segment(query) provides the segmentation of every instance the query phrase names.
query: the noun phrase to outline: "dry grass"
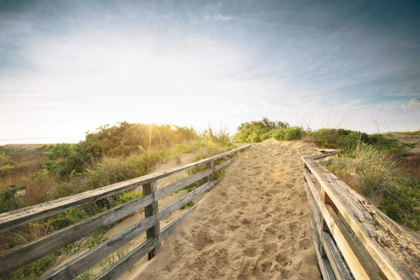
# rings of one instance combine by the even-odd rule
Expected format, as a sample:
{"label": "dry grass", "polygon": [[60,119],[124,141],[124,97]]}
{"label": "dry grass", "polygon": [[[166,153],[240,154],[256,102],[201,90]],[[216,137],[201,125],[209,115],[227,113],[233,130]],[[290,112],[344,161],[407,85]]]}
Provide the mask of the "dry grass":
{"label": "dry grass", "polygon": [[363,194],[370,196],[374,192],[378,192],[381,194],[388,193],[396,188],[395,181],[396,178],[402,174],[397,161],[385,152],[369,145],[363,144],[361,143],[352,151],[348,154],[334,159],[326,163],[327,167],[344,181],[354,188],[358,187]]}

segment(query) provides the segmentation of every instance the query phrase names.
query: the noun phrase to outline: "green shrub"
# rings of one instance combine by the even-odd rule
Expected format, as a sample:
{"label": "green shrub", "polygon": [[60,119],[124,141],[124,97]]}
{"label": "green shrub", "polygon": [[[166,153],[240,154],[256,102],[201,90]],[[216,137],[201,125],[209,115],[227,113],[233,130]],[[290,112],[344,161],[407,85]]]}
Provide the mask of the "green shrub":
{"label": "green shrub", "polygon": [[182,127],[171,125],[144,124],[136,123],[121,122],[114,126],[105,125],[100,127],[95,131],[86,135],[86,141],[92,148],[94,155],[105,155],[114,157],[119,156],[128,156],[139,151],[139,147],[147,148],[169,147],[186,142],[190,141],[197,138],[195,131],[191,128]]}
{"label": "green shrub", "polygon": [[78,144],[58,144],[50,146],[50,151],[44,153],[45,157],[46,157],[50,160],[44,164],[45,169],[52,173],[60,176],[63,178],[69,176],[73,172],[82,172],[85,166],[90,163],[95,159],[95,156],[91,149],[91,146],[85,142],[82,141]]}
{"label": "green shrub", "polygon": [[314,139],[314,143],[321,148],[333,148],[347,150],[353,150],[361,143],[368,144],[373,146],[381,150],[389,152],[395,154],[400,154],[404,152],[405,146],[400,144],[396,139],[384,137],[383,135],[379,134],[374,134],[370,135],[364,132],[341,129],[320,129],[312,133],[312,138]]}
{"label": "green shrub", "polygon": [[47,270],[53,266],[59,254],[57,253],[52,253],[21,268],[2,278],[2,279],[7,280],[13,280],[17,279],[28,280],[39,279]]}
{"label": "green shrub", "polygon": [[193,152],[193,148],[190,146],[183,145],[181,144],[177,144],[174,149],[175,152],[177,153],[181,153],[185,154]]}
{"label": "green shrub", "polygon": [[14,187],[7,187],[1,190],[0,191],[0,213],[2,213],[10,211],[18,208],[18,199],[16,196],[17,191],[18,193],[18,188]]}
{"label": "green shrub", "polygon": [[267,132],[260,135],[260,140],[263,141],[264,141],[272,137],[272,132]]}
{"label": "green shrub", "polygon": [[13,165],[9,164],[5,164],[1,166],[0,167],[0,176],[3,176],[9,174],[11,170],[13,170],[15,167]]}
{"label": "green shrub", "polygon": [[81,209],[75,208],[58,215],[57,216],[50,219],[49,222],[54,230],[58,230],[78,222],[89,217],[91,215],[88,215],[85,211]]}
{"label": "green shrub", "polygon": [[104,234],[106,230],[103,228],[99,230],[94,232],[88,242],[85,246],[85,248],[91,249],[104,242],[108,239],[107,237],[103,237],[103,233]]}
{"label": "green shrub", "polygon": [[420,230],[420,181],[405,177],[405,180],[397,180],[400,186],[399,188],[385,194],[381,204],[378,208],[381,210],[398,223],[405,224],[410,228],[416,230]]}
{"label": "green shrub", "polygon": [[260,142],[272,137],[277,140],[300,140],[302,137],[303,131],[302,127],[290,127],[288,123],[280,122],[275,122],[269,121],[266,117],[261,121],[254,121],[250,123],[244,123],[239,126],[237,134],[234,137],[234,141],[242,143],[251,143]]}
{"label": "green shrub", "polygon": [[[53,174],[57,174],[63,178],[67,178],[73,172],[79,173],[84,171],[85,167],[99,160],[104,156],[113,157],[127,157],[134,154],[140,154],[149,149],[165,149],[197,138],[195,131],[191,128],[180,127],[171,125],[162,125],[121,122],[114,126],[105,125],[100,127],[93,132],[88,132],[86,136],[86,140],[82,141],[77,144],[61,144],[51,145],[49,152],[43,153],[49,160],[43,167]],[[184,148],[180,146],[179,149]]]}
{"label": "green shrub", "polygon": [[271,134],[274,139],[279,140],[284,140],[288,141],[295,140],[300,140],[302,135],[302,128],[300,127],[287,127],[289,128],[281,129],[277,129],[272,131]]}
{"label": "green shrub", "polygon": [[255,121],[242,123],[238,128],[236,135],[234,137],[234,141],[241,143],[247,143],[260,142],[271,137],[267,134],[274,130],[279,129],[283,129],[289,127],[289,124],[284,122],[275,122],[271,121],[264,117],[261,121]]}
{"label": "green shrub", "polygon": [[389,151],[380,147],[380,145],[360,143],[355,148],[347,150],[343,156],[348,158],[339,157],[323,163],[329,170],[338,176],[348,184],[352,177],[358,175],[358,186],[363,194],[368,197],[375,193],[380,194],[382,199],[378,208],[399,223],[405,224],[409,227],[416,230],[420,229],[420,183],[406,174],[399,168],[398,161],[393,157],[389,155]]}

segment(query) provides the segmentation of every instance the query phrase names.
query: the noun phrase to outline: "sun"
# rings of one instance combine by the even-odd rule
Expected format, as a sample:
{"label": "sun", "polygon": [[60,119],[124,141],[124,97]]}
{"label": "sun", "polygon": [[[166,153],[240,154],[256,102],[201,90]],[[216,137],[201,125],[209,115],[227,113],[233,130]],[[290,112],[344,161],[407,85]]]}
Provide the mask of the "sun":
{"label": "sun", "polygon": [[171,128],[173,131],[177,131],[178,129],[176,126],[172,125],[171,124]]}

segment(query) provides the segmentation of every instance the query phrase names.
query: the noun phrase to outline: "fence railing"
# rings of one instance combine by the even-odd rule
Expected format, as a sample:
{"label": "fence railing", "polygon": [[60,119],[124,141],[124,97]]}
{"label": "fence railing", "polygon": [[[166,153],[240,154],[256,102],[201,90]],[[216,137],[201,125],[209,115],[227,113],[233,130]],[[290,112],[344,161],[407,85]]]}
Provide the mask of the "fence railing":
{"label": "fence railing", "polygon": [[[100,275],[96,279],[114,279],[123,273],[144,256],[148,254],[150,259],[158,253],[161,242],[165,239],[174,231],[184,217],[193,210],[195,206],[182,214],[161,230],[159,222],[204,192],[211,189],[220,180],[214,180],[214,172],[223,168],[239,158],[232,155],[249,147],[251,145],[245,145],[238,148],[206,159],[164,171],[151,174],[90,191],[6,213],[0,214],[0,232],[34,221],[52,216],[73,208],[142,186],[144,194],[139,198],[130,201],[75,224],[13,249],[0,253],[0,277],[6,275],[23,266],[41,258],[104,227],[111,225],[144,208],[146,218],[111,238],[75,258],[46,275],[41,279],[72,279],[79,275],[141,234],[146,231],[147,240],[135,249],[127,254]],[[184,179],[161,188],[157,190],[156,181],[173,174],[203,165],[206,165],[206,169]],[[206,182],[180,199],[165,207],[159,209],[158,201],[196,182],[205,180]]]}
{"label": "fence railing", "polygon": [[324,279],[420,279],[420,241],[413,237],[409,231],[402,228],[351,188],[326,169],[316,161],[341,152],[338,150],[327,150],[317,149],[325,154],[303,158],[304,166],[304,184],[311,210],[311,221],[315,248],[320,269]]}

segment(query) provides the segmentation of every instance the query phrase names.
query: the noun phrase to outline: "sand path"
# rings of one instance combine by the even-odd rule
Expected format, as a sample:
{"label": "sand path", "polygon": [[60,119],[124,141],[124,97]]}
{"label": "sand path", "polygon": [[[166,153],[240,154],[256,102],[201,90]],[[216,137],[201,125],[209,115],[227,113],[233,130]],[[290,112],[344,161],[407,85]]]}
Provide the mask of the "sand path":
{"label": "sand path", "polygon": [[303,166],[300,157],[314,154],[313,146],[300,141],[288,142],[278,142],[274,140],[268,140],[254,145],[241,155],[240,159],[231,165],[227,170],[224,179],[199,202],[196,209],[186,217],[179,227],[163,244],[158,254],[152,261],[136,265],[120,278],[124,279],[320,279],[311,234],[311,230],[308,215],[309,211],[305,192],[303,186]]}

